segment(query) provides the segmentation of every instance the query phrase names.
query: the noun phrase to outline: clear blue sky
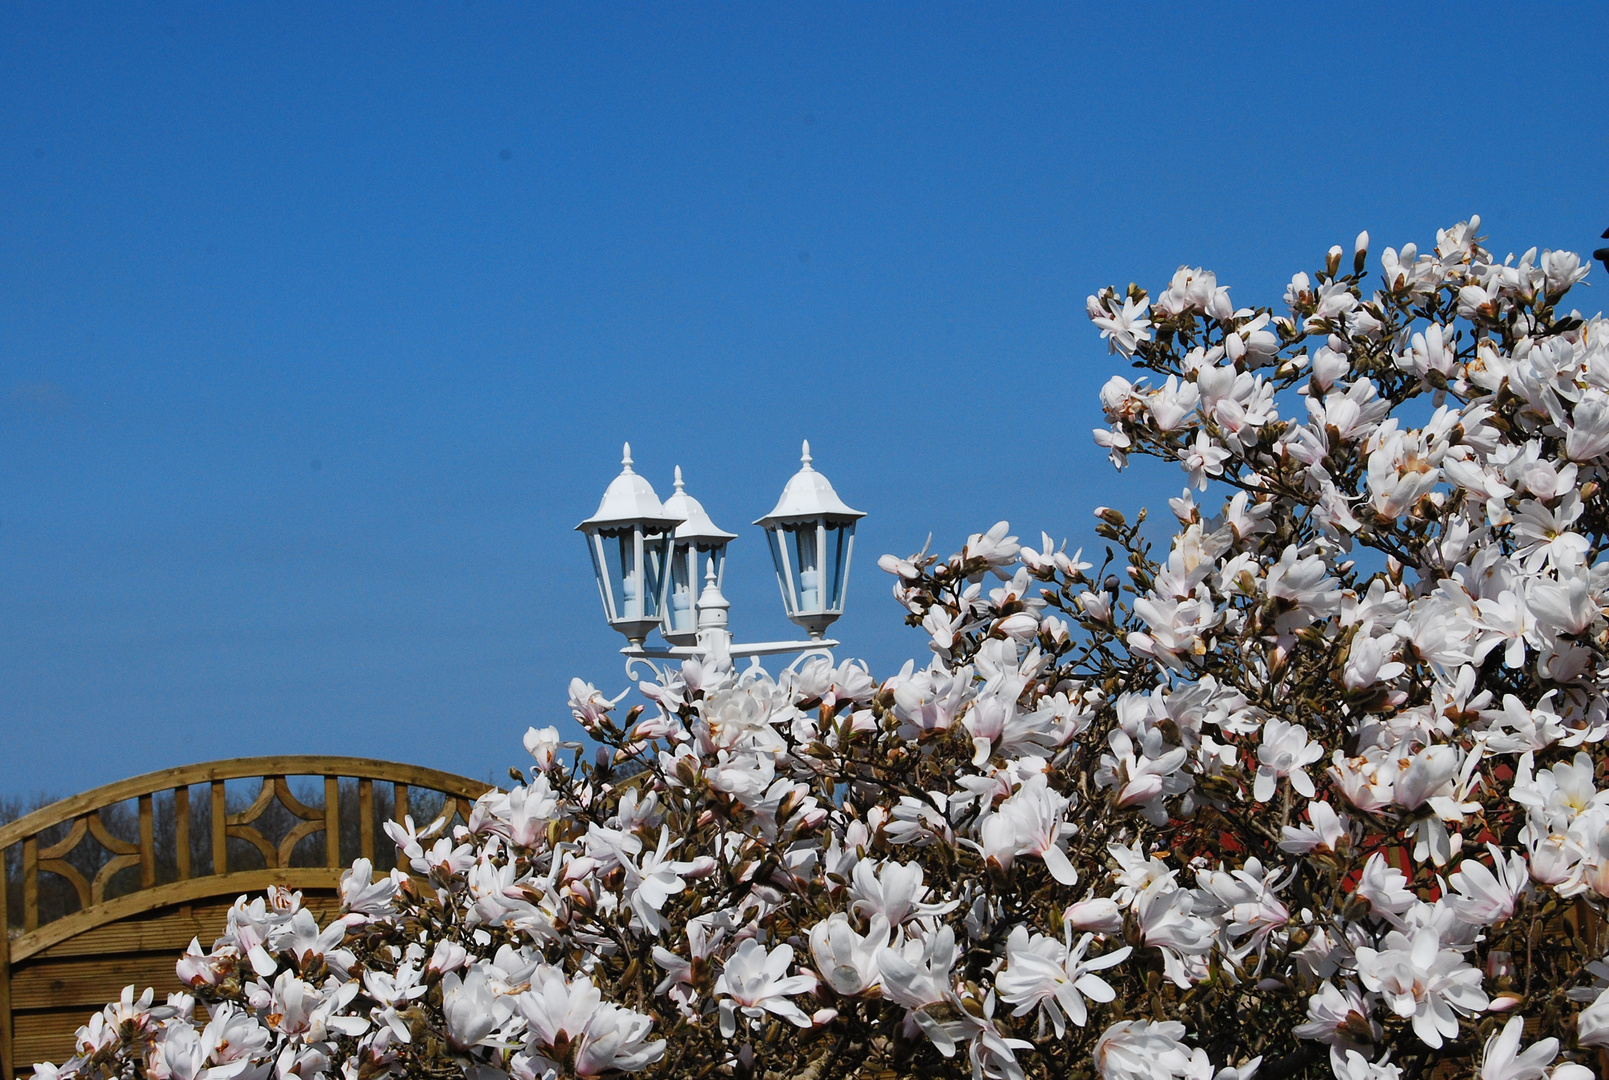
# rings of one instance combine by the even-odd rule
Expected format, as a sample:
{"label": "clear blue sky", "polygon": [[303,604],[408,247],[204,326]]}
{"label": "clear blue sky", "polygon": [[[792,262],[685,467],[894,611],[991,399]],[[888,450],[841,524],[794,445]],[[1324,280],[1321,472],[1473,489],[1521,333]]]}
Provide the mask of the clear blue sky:
{"label": "clear blue sky", "polygon": [[1181,262],[1215,268],[1241,303],[1276,303],[1284,280],[1367,227],[1378,251],[1478,212],[1499,252],[1536,245],[1592,250],[1609,219],[1609,20],[1602,5],[1088,5],[507,5],[482,1],[431,5],[8,4],[0,17],[0,776],[0,794],[62,793],[174,763],[279,751],[367,754],[501,777],[528,723],[564,722],[568,678],[625,685],[574,523],[593,510],[626,438],[663,497],[676,463],[717,522],[738,533],[728,576],[735,631],[750,638],[787,633],[755,518],[770,508],[806,436],[845,500],[865,511],[841,637],[881,673],[925,646],[900,620],[875,556],[918,549],[930,530],[943,551],[999,518],[1086,542],[1095,503],[1161,505],[1183,475],[1141,468],[1116,476],[1090,441],[1098,385],[1119,367],[1083,318],[1083,297],[1105,283],[1159,285]]}

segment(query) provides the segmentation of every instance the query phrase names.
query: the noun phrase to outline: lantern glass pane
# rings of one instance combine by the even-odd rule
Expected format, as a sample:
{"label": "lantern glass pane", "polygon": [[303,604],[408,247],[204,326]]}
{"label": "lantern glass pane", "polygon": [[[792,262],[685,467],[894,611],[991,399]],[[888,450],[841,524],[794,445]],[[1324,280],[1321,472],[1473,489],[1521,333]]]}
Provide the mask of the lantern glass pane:
{"label": "lantern glass pane", "polygon": [[718,587],[724,584],[724,569],[726,542],[722,541],[711,544],[703,544],[699,546],[698,564],[696,570],[697,579],[701,589],[710,561],[714,561],[716,573],[716,582]]}
{"label": "lantern glass pane", "polygon": [[672,559],[670,591],[665,618],[665,629],[671,633],[692,633],[695,628],[695,608],[698,578],[697,569],[699,558],[696,548],[690,545],[677,545]]}
{"label": "lantern glass pane", "polygon": [[586,538],[589,554],[594,568],[595,578],[599,584],[600,596],[604,605],[606,618],[613,618],[613,606],[604,567],[600,562],[600,539],[594,534],[588,534]]}
{"label": "lantern glass pane", "polygon": [[672,538],[669,533],[647,536],[643,541],[646,563],[644,578],[644,600],[643,617],[659,618],[669,584],[668,579]]}
{"label": "lantern glass pane", "polygon": [[786,612],[790,617],[797,611],[793,581],[788,563],[783,531],[781,526],[772,526],[765,530]]}
{"label": "lantern glass pane", "polygon": [[827,533],[830,556],[826,564],[828,573],[828,600],[826,606],[833,610],[842,610],[845,584],[848,564],[850,541],[854,531],[853,522],[829,527]]}
{"label": "lantern glass pane", "polygon": [[824,588],[821,545],[816,522],[808,522],[794,528],[792,532],[795,585],[799,613],[809,613],[821,611],[826,607]]}
{"label": "lantern glass pane", "polygon": [[597,546],[602,551],[605,567],[605,578],[614,603],[611,619],[642,618],[641,581],[637,566],[634,533],[630,530],[600,530]]}

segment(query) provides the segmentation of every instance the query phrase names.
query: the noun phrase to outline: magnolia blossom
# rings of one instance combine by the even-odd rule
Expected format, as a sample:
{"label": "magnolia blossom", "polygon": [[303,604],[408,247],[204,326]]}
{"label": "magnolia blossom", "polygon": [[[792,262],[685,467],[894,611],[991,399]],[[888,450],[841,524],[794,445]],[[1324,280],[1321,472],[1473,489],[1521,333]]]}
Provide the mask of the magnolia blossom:
{"label": "magnolia blossom", "polygon": [[742,943],[727,961],[713,991],[720,999],[720,1024],[723,1035],[729,1038],[736,1033],[736,1017],[740,1014],[752,1021],[771,1013],[800,1027],[808,1027],[812,1021],[789,996],[814,991],[817,979],[807,972],[791,976],[785,975],[793,960],[793,948],[785,943],[769,950],[752,939]]}
{"label": "magnolia blossom", "polygon": [[811,953],[821,978],[834,992],[848,996],[856,996],[876,989],[880,981],[879,954],[889,943],[890,927],[888,919],[882,914],[875,915],[868,930],[864,935],[857,933],[847,915],[839,912],[814,925],[810,931]]}
{"label": "magnolia blossom", "polygon": [[1187,1075],[1191,1056],[1182,1041],[1185,1026],[1177,1022],[1153,1022],[1141,1020],[1116,1022],[1104,1031],[1094,1049],[1094,1063],[1103,1080],[1170,1080]]}
{"label": "magnolia blossom", "polygon": [[1539,1041],[1522,1051],[1520,1047],[1525,1019],[1519,1015],[1508,1020],[1501,1032],[1490,1037],[1486,1043],[1479,1075],[1480,1080],[1542,1080],[1550,1075],[1554,1080],[1589,1080],[1594,1074],[1584,1066],[1568,1063],[1551,1070],[1547,1068],[1555,1059],[1560,1048],[1559,1040],[1551,1037]]}
{"label": "magnolia blossom", "polygon": [[1357,950],[1357,974],[1366,988],[1380,994],[1388,1007],[1398,1016],[1411,1018],[1414,1032],[1426,1045],[1437,1049],[1448,1039],[1458,1036],[1458,1015],[1468,1015],[1484,1010],[1490,1001],[1481,986],[1481,971],[1466,964],[1459,951],[1443,948],[1435,929],[1423,928],[1410,937],[1395,930],[1385,936],[1383,950],[1363,946]]}
{"label": "magnolia blossom", "polygon": [[1260,802],[1266,802],[1272,798],[1279,778],[1288,777],[1293,788],[1302,795],[1311,799],[1317,792],[1305,766],[1320,759],[1325,751],[1322,745],[1309,742],[1306,728],[1272,718],[1264,727],[1262,741],[1258,751],[1258,765],[1253,796]]}
{"label": "magnolia blossom", "polygon": [[1449,876],[1448,882],[1457,892],[1448,897],[1448,903],[1461,919],[1476,925],[1486,926],[1505,921],[1513,915],[1518,901],[1529,887],[1530,879],[1526,858],[1517,852],[1508,857],[1495,845],[1488,845],[1495,867],[1495,872],[1478,861],[1467,859],[1461,864],[1459,871]]}
{"label": "magnolia blossom", "polygon": [[1003,1000],[1018,1007],[1013,1015],[1022,1016],[1039,1008],[1041,1037],[1047,1017],[1060,1039],[1066,1032],[1064,1017],[1080,1028],[1087,1022],[1086,998],[1103,1003],[1115,999],[1115,990],[1094,972],[1122,963],[1132,950],[1126,946],[1094,958],[1085,958],[1094,935],[1085,932],[1075,944],[1070,925],[1063,941],[1037,934],[1030,936],[1028,928],[1018,925],[1007,942],[1006,966],[995,982]]}

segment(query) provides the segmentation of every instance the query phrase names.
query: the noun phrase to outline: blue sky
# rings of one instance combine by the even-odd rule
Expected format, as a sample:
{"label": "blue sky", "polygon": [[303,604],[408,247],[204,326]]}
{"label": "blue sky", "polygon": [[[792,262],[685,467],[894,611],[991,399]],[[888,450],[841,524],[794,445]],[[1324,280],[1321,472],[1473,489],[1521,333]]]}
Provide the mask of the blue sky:
{"label": "blue sky", "polygon": [[574,524],[593,510],[626,438],[663,497],[677,463],[716,521],[737,533],[727,576],[734,631],[748,639],[787,634],[759,530],[806,437],[845,500],[865,511],[841,638],[881,674],[926,648],[889,598],[876,555],[953,545],[1000,518],[1086,543],[1094,504],[1161,506],[1183,481],[1172,469],[1112,472],[1090,439],[1099,384],[1119,370],[1082,315],[1083,297],[1105,283],[1160,285],[1182,262],[1214,268],[1241,304],[1275,303],[1287,277],[1367,227],[1378,252],[1479,212],[1494,249],[1593,248],[1609,219],[1609,11],[1600,5],[1273,6],[507,5],[482,1],[431,5],[8,5],[0,17],[0,733],[0,794],[58,794],[179,762],[279,751],[355,754],[418,762],[486,778],[520,762],[526,725],[567,721],[563,689],[573,674],[615,689],[625,683]]}

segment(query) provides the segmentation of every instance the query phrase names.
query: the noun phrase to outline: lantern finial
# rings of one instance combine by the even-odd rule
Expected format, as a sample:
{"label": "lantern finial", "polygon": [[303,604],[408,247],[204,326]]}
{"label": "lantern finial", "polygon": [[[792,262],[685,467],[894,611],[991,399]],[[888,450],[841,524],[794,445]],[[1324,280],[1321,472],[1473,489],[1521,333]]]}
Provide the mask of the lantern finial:
{"label": "lantern finial", "polygon": [[680,493],[684,491],[684,484],[681,467],[677,465],[674,470],[674,488],[675,492]]}
{"label": "lantern finial", "polygon": [[801,460],[802,466],[802,471],[813,471],[812,466],[813,459],[810,452],[810,448],[808,440],[804,440],[802,444]]}
{"label": "lantern finial", "polygon": [[633,472],[632,466],[633,461],[629,442],[625,442],[623,446],[621,463],[623,467],[623,473],[629,474]]}

